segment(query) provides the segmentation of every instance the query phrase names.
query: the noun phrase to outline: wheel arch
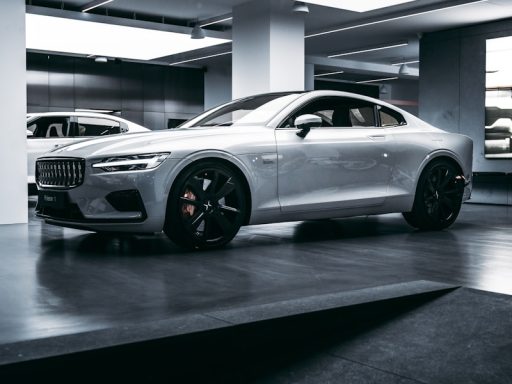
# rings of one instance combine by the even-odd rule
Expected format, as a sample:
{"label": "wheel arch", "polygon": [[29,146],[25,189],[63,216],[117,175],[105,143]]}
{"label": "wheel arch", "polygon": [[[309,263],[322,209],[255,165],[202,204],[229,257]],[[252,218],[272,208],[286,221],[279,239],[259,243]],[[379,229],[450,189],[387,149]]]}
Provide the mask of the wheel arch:
{"label": "wheel arch", "polygon": [[242,162],[232,155],[224,152],[217,151],[213,152],[196,153],[182,160],[175,169],[174,176],[168,186],[166,193],[167,193],[166,210],[166,220],[169,207],[170,198],[175,187],[175,182],[182,174],[186,172],[192,167],[202,162],[214,162],[222,164],[228,167],[238,174],[242,182],[243,187],[246,194],[246,211],[243,223],[243,225],[247,225],[250,221],[252,210],[252,188],[250,182],[249,172],[245,167]]}
{"label": "wheel arch", "polygon": [[414,193],[415,195],[417,190],[419,181],[424,172],[426,167],[430,164],[435,161],[444,160],[448,161],[455,165],[456,165],[462,176],[464,176],[464,168],[461,160],[454,152],[446,150],[438,150],[428,154],[421,164],[416,177],[414,189]]}

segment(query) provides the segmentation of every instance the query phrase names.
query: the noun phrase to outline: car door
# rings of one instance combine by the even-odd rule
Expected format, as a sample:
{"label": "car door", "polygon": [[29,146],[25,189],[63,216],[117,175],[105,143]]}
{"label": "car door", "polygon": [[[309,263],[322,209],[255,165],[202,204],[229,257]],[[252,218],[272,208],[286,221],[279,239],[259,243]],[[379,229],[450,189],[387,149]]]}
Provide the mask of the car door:
{"label": "car door", "polygon": [[[293,113],[275,130],[278,155],[278,191],[282,212],[321,210],[333,210],[383,204],[386,197],[393,167],[392,150],[392,136],[383,128],[379,127],[377,110],[375,105],[362,100],[343,97],[324,97],[310,102]],[[294,118],[304,114],[315,114],[321,117],[323,122],[321,127],[312,128],[304,138],[297,136],[297,130],[293,125]]]}
{"label": "car door", "polygon": [[27,130],[32,132],[32,136],[27,137],[27,159],[28,183],[35,183],[35,162],[38,157],[57,147],[73,142],[73,133],[74,123],[72,117],[63,115],[49,116],[43,116],[35,117],[27,119]]}

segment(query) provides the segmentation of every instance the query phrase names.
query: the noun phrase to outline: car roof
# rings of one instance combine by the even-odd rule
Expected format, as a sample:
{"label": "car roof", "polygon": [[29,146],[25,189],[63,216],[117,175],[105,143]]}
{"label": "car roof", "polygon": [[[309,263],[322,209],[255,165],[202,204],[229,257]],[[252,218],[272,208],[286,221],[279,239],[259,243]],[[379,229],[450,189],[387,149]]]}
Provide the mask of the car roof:
{"label": "car roof", "polygon": [[31,118],[50,116],[76,116],[87,117],[104,118],[111,119],[116,121],[123,122],[128,125],[135,126],[149,130],[149,129],[134,122],[130,121],[118,116],[106,113],[90,112],[78,112],[70,111],[68,112],[51,112],[31,113],[27,113],[27,118]]}

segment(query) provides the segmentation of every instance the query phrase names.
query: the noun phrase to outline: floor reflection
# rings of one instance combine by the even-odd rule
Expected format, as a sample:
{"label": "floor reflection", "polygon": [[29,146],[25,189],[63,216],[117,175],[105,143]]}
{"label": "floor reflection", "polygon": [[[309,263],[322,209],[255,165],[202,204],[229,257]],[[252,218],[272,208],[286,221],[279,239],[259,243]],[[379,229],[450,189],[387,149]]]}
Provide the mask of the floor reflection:
{"label": "floor reflection", "polygon": [[451,229],[438,232],[414,231],[398,214],[378,216],[275,224],[245,227],[230,245],[220,250],[206,252],[186,251],[176,246],[163,235],[147,236],[102,235],[47,225],[32,215],[29,225],[11,226],[0,229],[1,271],[0,341],[15,338],[34,337],[150,320],[240,306],[252,305],[326,293],[421,279],[434,280],[512,294],[512,259],[509,252],[512,241],[512,209],[505,207],[492,207],[465,204],[460,218]]}

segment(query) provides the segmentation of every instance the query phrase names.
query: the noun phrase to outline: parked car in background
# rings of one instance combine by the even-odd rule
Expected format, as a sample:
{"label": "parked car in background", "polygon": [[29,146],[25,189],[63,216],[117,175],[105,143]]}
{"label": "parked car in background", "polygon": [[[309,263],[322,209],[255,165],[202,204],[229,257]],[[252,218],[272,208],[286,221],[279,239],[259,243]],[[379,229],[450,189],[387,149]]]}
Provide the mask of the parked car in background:
{"label": "parked car in background", "polygon": [[176,129],[147,134],[99,138],[59,148],[37,160],[36,179],[39,191],[37,214],[51,224],[96,231],[147,233],[163,231],[175,242],[186,247],[212,248],[224,245],[234,237],[242,225],[399,212],[403,212],[408,223],[420,229],[442,229],[451,225],[457,217],[463,201],[470,197],[471,189],[473,144],[469,137],[439,130],[410,114],[382,101],[354,94],[334,91],[263,94],[233,101],[197,116]]}
{"label": "parked car in background", "polygon": [[28,184],[35,184],[35,162],[38,157],[51,150],[61,146],[95,137],[140,132],[146,132],[151,131],[144,127],[119,117],[102,113],[84,112],[49,112],[47,113],[31,113],[27,114],[27,128],[28,178]]}

